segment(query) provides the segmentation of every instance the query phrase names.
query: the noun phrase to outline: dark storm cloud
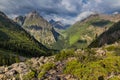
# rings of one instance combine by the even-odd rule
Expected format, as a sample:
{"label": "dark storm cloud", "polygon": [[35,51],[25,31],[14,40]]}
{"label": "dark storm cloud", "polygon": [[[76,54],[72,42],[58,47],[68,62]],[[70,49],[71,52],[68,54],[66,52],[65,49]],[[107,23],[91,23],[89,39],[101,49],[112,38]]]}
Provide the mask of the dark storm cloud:
{"label": "dark storm cloud", "polygon": [[55,18],[53,19],[64,21],[65,23],[69,23],[73,22],[77,20],[81,20],[83,17],[84,15],[84,17],[89,15],[93,13],[91,12],[106,13],[112,13],[118,11],[120,11],[120,0],[0,0],[0,10],[4,12],[10,16],[11,17],[13,17],[19,15],[24,15],[29,12],[33,10],[37,10],[42,16],[48,19],[51,18]]}

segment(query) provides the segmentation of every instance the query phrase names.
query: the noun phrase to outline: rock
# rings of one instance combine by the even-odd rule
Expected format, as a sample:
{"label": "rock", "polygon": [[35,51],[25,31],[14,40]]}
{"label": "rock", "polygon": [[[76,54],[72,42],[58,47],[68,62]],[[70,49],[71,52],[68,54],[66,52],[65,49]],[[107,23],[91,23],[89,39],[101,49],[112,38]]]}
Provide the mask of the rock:
{"label": "rock", "polygon": [[38,61],[40,62],[43,61],[45,57],[43,56],[41,57],[40,57]]}
{"label": "rock", "polygon": [[11,70],[7,72],[6,75],[9,76],[17,75],[19,73],[15,70]]}
{"label": "rock", "polygon": [[51,70],[50,69],[49,74],[54,74],[58,71],[54,70]]}
{"label": "rock", "polygon": [[95,52],[97,53],[96,56],[105,56],[106,55],[106,51],[102,49],[99,49]]}
{"label": "rock", "polygon": [[4,78],[4,74],[0,74],[0,79]]}
{"label": "rock", "polygon": [[9,70],[7,66],[5,69],[5,73],[6,72]]}
{"label": "rock", "polygon": [[55,79],[56,80],[61,80],[60,77],[56,76]]}
{"label": "rock", "polygon": [[3,74],[4,73],[4,69],[6,68],[2,67],[0,69],[0,74]]}
{"label": "rock", "polygon": [[14,67],[10,66],[9,65],[8,70],[10,70]]}
{"label": "rock", "polygon": [[25,63],[21,62],[20,64],[19,62],[19,68],[23,68],[23,69],[27,68],[27,65]]}
{"label": "rock", "polygon": [[48,62],[48,58],[46,57],[43,61],[44,63]]}
{"label": "rock", "polygon": [[69,79],[71,78],[71,75],[68,75],[64,78]]}

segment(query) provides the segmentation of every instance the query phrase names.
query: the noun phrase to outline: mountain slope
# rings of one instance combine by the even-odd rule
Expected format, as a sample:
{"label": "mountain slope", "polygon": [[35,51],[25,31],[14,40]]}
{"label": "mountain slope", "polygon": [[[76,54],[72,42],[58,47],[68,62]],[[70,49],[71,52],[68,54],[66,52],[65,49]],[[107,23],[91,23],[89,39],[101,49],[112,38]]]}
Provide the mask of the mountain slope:
{"label": "mountain slope", "polygon": [[43,44],[49,47],[51,47],[51,44],[55,43],[57,39],[57,38],[59,35],[54,29],[50,23],[42,17],[39,15],[40,14],[35,11],[34,11],[30,13],[26,16],[23,26],[23,28],[27,31],[37,40]]}
{"label": "mountain slope", "polygon": [[80,48],[84,48],[88,46],[93,40],[103,32],[109,28],[114,22],[110,21],[110,20],[105,18],[100,14],[94,14],[96,15],[92,15],[85,19],[81,21],[79,21],[74,24],[69,28],[62,33],[62,34],[67,42],[68,43],[63,43],[67,45],[67,47]]}
{"label": "mountain slope", "polygon": [[112,26],[112,27],[103,33],[94,41],[88,46],[91,47],[100,47],[106,44],[110,44],[115,42],[118,41],[119,41],[120,37],[120,21],[116,23]]}
{"label": "mountain slope", "polygon": [[39,43],[32,37],[23,29],[7,17],[4,13],[0,12],[0,50],[2,50],[6,51],[6,50],[11,52],[12,53],[16,53],[16,55],[19,55],[27,57],[32,57],[30,56],[35,57],[43,55],[46,55],[46,52],[48,49],[40,43]]}

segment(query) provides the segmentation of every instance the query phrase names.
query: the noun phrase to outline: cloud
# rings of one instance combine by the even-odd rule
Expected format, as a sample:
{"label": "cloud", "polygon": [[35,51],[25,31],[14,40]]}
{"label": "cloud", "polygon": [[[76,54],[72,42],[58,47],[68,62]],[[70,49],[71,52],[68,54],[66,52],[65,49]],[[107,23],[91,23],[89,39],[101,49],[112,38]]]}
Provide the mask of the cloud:
{"label": "cloud", "polygon": [[59,20],[64,22],[65,23],[71,23],[71,24],[75,22],[76,21],[78,21],[86,17],[92,13],[95,12],[100,13],[104,13],[108,14],[116,12],[120,12],[120,0],[0,0],[0,11],[3,11],[4,12],[11,17],[14,17],[18,15],[24,15],[29,12],[33,10],[37,10],[43,17],[49,20],[49,19],[54,18],[55,20]]}

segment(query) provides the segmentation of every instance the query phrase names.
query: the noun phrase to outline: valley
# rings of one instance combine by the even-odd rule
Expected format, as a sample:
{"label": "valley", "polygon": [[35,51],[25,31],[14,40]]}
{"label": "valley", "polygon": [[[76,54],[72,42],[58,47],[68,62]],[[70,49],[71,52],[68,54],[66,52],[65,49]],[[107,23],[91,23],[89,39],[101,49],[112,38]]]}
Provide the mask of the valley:
{"label": "valley", "polygon": [[19,16],[13,19],[10,19],[5,13],[1,12],[0,13],[0,80],[120,80],[120,14],[114,14],[110,15],[104,14],[92,14],[86,18],[80,21],[75,22],[74,24],[68,25],[69,24],[64,25],[62,22],[58,21],[51,20],[49,21],[44,18],[37,11],[33,11],[23,16],[19,15]]}

